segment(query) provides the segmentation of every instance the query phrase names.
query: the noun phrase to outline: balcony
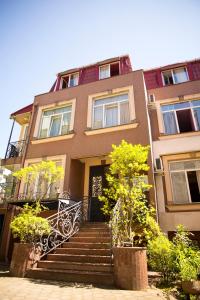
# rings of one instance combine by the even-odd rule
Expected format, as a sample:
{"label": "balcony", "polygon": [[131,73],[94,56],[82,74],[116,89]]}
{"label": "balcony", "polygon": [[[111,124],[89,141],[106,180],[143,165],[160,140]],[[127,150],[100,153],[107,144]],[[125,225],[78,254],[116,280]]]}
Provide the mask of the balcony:
{"label": "balcony", "polygon": [[27,140],[19,140],[21,141],[12,142],[8,143],[7,149],[5,154],[5,158],[3,160],[2,158],[1,164],[2,166],[9,165],[17,164],[21,162],[21,159],[24,152],[26,141]]}

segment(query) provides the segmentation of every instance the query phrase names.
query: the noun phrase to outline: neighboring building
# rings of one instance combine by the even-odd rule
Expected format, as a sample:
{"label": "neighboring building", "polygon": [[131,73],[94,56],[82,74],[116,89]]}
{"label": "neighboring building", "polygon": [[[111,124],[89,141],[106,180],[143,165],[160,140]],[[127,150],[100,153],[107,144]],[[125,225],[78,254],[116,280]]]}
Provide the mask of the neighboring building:
{"label": "neighboring building", "polygon": [[152,141],[155,169],[155,177],[157,200],[158,217],[161,228],[171,236],[175,230],[176,226],[181,223],[194,233],[196,237],[200,240],[200,59],[191,61],[179,63],[144,71],[144,75],[147,89],[149,102],[148,107],[152,131]]}
{"label": "neighboring building", "polygon": [[[60,73],[52,87],[50,92],[36,96],[33,104],[19,110],[11,115],[11,118],[21,125],[20,141],[13,143],[9,140],[5,158],[1,164],[11,170],[16,170],[22,167],[45,160],[52,160],[63,167],[65,172],[64,179],[55,186],[48,196],[50,200],[55,198],[57,191],[61,194],[68,190],[74,199],[84,199],[89,221],[103,221],[104,217],[101,211],[98,198],[106,184],[105,179],[105,174],[110,162],[108,155],[112,149],[112,144],[119,144],[123,139],[131,143],[146,145],[150,144],[148,121],[146,106],[146,93],[143,72],[142,70],[132,71],[130,60],[128,56],[122,56],[79,68]],[[0,250],[1,259],[9,258],[10,248],[9,243],[10,235],[8,225],[13,212],[9,205],[10,212],[4,208],[0,209],[0,214],[6,214],[6,226],[4,232],[4,239],[8,242],[2,243]],[[22,184],[16,187],[12,202],[20,203],[21,199],[26,198],[26,185]],[[151,153],[148,162],[150,166],[148,177],[149,184],[153,184],[153,175]],[[154,205],[154,190],[152,189],[149,196],[150,201]],[[41,190],[36,179],[35,192]]]}

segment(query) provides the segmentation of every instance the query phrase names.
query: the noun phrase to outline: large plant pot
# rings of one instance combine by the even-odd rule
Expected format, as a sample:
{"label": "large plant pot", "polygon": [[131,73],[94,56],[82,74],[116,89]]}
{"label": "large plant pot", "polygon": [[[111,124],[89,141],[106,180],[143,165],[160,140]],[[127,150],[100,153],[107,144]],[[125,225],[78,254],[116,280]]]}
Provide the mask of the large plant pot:
{"label": "large plant pot", "polygon": [[10,268],[10,275],[16,277],[25,277],[27,269],[28,269],[32,268],[37,260],[39,259],[40,253],[36,250],[35,249],[32,244],[28,243],[15,243],[14,246],[11,263]]}
{"label": "large plant pot", "polygon": [[196,295],[200,295],[200,281],[198,280],[192,280],[188,281],[183,281],[182,283],[182,287],[183,291],[187,294]]}
{"label": "large plant pot", "polygon": [[128,290],[143,290],[148,288],[148,282],[147,263],[146,248],[140,247],[113,247],[114,265],[114,275],[115,285],[120,288]]}

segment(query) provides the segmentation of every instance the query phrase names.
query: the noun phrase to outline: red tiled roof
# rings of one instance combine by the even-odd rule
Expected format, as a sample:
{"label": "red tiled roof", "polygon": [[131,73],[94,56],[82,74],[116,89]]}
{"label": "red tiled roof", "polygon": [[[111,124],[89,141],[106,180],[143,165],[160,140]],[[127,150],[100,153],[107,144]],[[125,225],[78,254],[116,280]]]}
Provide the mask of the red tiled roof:
{"label": "red tiled roof", "polygon": [[32,110],[33,104],[31,104],[29,105],[24,107],[18,110],[11,114],[11,117],[21,114],[29,112],[33,111]]}

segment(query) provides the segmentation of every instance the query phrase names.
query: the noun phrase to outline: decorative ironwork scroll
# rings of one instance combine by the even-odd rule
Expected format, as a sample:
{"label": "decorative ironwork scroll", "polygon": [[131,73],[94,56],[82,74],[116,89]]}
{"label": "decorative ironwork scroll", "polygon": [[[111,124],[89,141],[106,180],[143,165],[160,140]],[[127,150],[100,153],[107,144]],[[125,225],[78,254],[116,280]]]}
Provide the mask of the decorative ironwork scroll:
{"label": "decorative ironwork scroll", "polygon": [[92,197],[97,197],[102,195],[102,176],[96,176],[92,177]]}
{"label": "decorative ironwork scroll", "polygon": [[59,246],[66,241],[72,236],[79,230],[82,219],[82,201],[81,201],[69,206],[67,200],[59,200],[59,205],[58,212],[47,219],[51,227],[51,233],[47,236],[41,236],[39,241],[35,243],[35,247],[40,249],[41,253],[40,259],[41,258]]}

